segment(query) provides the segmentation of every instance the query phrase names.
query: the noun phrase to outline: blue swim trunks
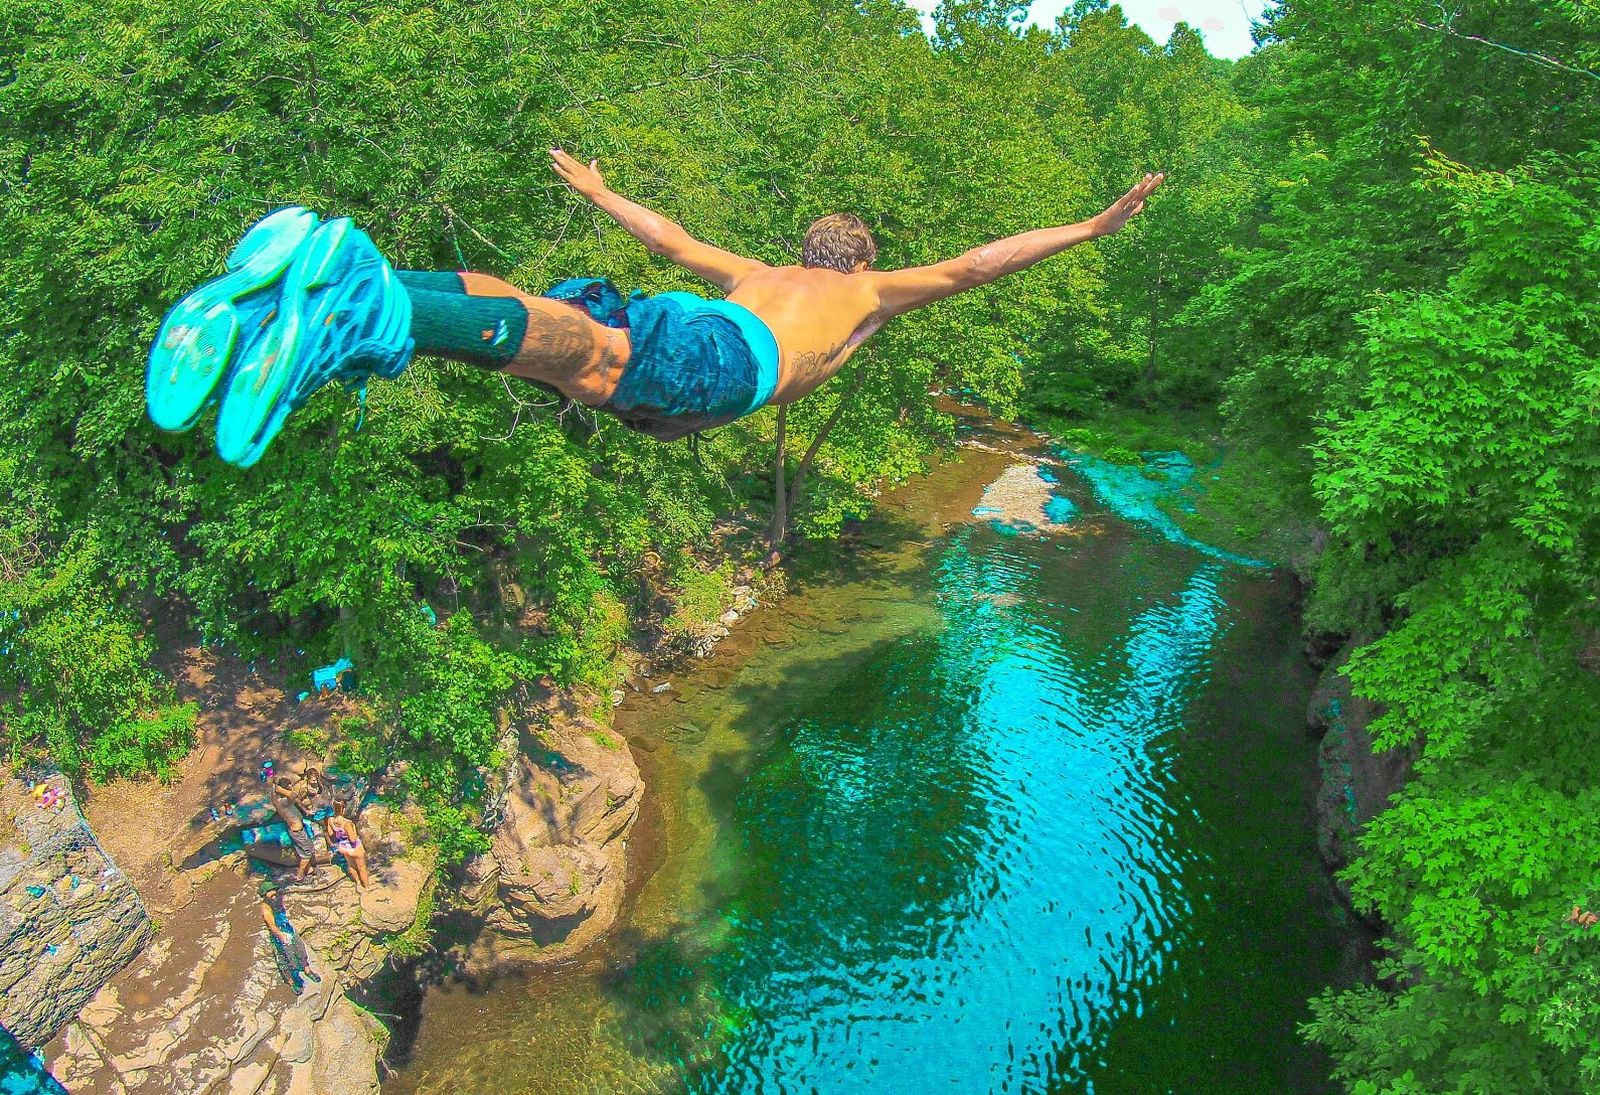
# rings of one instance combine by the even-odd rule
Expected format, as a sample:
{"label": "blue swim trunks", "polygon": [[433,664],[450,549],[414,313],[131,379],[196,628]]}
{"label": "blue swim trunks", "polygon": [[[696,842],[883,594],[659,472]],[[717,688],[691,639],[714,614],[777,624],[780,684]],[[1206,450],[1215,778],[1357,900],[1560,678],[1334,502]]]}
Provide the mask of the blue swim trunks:
{"label": "blue swim trunks", "polygon": [[651,297],[637,292],[625,301],[611,283],[597,279],[573,279],[556,285],[544,295],[580,306],[598,322],[630,330],[631,356],[612,398],[601,406],[636,431],[666,442],[725,424],[756,411],[771,398],[778,381],[778,345],[767,325],[747,309],[726,301],[709,301],[687,292],[670,292]]}

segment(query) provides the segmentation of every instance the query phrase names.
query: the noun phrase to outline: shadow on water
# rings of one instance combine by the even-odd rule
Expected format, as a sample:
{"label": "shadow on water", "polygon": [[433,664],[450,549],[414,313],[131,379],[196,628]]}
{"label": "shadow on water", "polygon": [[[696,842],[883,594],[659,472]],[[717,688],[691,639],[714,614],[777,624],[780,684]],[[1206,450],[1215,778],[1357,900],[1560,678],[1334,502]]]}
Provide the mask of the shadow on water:
{"label": "shadow on water", "polygon": [[30,1052],[4,1027],[0,1027],[0,1091],[8,1095],[68,1095],[67,1090],[46,1071],[42,1058]]}

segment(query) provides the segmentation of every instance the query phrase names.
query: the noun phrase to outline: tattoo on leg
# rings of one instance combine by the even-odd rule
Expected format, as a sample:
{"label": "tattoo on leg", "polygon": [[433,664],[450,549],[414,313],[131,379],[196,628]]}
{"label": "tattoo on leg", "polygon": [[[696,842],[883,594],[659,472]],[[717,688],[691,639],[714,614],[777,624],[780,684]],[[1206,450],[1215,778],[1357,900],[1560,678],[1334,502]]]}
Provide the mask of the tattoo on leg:
{"label": "tattoo on leg", "polygon": [[621,362],[615,337],[608,331],[600,340],[600,360],[598,366],[598,378],[602,387],[609,390],[620,380]]}
{"label": "tattoo on leg", "polygon": [[596,339],[591,323],[584,317],[565,309],[566,314],[548,312],[543,309],[529,308],[527,331],[518,359],[540,380],[561,381],[574,379],[588,368],[594,356]]}

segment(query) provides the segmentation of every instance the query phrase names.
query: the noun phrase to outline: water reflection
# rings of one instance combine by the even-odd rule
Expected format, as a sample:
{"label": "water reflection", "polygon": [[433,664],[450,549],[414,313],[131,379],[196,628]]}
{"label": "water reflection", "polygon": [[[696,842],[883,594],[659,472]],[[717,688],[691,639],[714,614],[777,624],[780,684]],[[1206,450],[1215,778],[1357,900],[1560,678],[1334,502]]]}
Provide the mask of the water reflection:
{"label": "water reflection", "polygon": [[692,1084],[698,1091],[896,1091],[1033,1089],[1073,1068],[1060,1049],[1088,1045],[1096,1027],[1137,1002],[1137,987],[1161,975],[1164,939],[1185,913],[1163,820],[1167,775],[1148,744],[1176,725],[1187,689],[1199,681],[1218,619],[1217,566],[1197,569],[1174,598],[1137,615],[1112,659],[1071,648],[1037,586],[1039,562],[1004,540],[965,533],[952,541],[938,567],[938,596],[949,626],[934,638],[911,642],[858,675],[840,697],[794,728],[786,756],[765,765],[740,804],[742,835],[771,872],[761,914],[741,918],[725,992],[747,1018],[723,1047],[727,1067]]}

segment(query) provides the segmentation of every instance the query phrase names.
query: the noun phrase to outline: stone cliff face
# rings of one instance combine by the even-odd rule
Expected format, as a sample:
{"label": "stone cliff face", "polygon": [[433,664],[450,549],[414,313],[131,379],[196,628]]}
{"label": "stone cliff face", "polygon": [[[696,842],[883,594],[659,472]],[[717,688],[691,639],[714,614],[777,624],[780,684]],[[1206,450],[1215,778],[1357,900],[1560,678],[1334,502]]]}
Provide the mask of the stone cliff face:
{"label": "stone cliff face", "polygon": [[[1386,807],[1410,777],[1413,757],[1405,748],[1375,754],[1368,728],[1380,712],[1374,704],[1354,694],[1344,670],[1352,650],[1366,640],[1352,639],[1342,647],[1324,670],[1308,706],[1307,721],[1313,732],[1320,735],[1319,758],[1321,781],[1317,802],[1317,832],[1319,853],[1335,873],[1348,864],[1355,854],[1355,842],[1363,826]],[[1348,885],[1336,877],[1335,883],[1342,898],[1354,908]],[[1381,926],[1364,917],[1374,928]]]}
{"label": "stone cliff face", "polygon": [[140,951],[153,935],[152,923],[133,885],[98,845],[78,809],[69,784],[56,769],[50,768],[24,772],[0,772],[0,1022],[29,1048],[43,1045]]}
{"label": "stone cliff face", "polygon": [[644,786],[627,745],[587,716],[554,713],[546,724],[531,731],[508,774],[500,823],[493,833],[491,851],[468,865],[461,901],[483,917],[486,929],[469,950],[469,964],[481,969],[566,958],[604,933],[617,918],[626,879],[626,837],[637,814]]}
{"label": "stone cliff face", "polygon": [[[100,955],[93,963],[76,963],[71,995],[49,1002],[41,991],[9,1001],[23,1018],[0,1020],[17,1033],[37,1031],[35,1045],[57,1036],[46,1049],[52,1072],[77,1095],[183,1092],[375,1095],[386,1030],[345,996],[345,990],[374,975],[389,957],[392,944],[431,912],[436,874],[431,854],[406,846],[421,822],[373,805],[360,815],[376,885],[361,895],[330,866],[286,890],[285,904],[323,980],[296,997],[278,976],[254,891],[261,873],[238,853],[194,867],[217,838],[218,822],[195,821],[162,838],[139,880],[160,893],[158,933],[125,877],[81,909],[105,909]],[[533,725],[519,729],[502,716],[502,749],[511,759],[491,783],[484,813],[492,850],[465,864],[456,892],[439,894],[438,906],[474,915],[483,927],[464,955],[468,968],[483,970],[543,963],[570,957],[605,934],[620,912],[627,875],[626,843],[645,789],[636,763],[622,737],[580,712],[575,697],[553,695],[532,708]],[[658,663],[706,655],[757,602],[752,586],[740,584],[720,618],[655,646]],[[282,751],[281,743],[218,728],[203,733],[203,745],[217,754],[207,771],[250,773],[240,753]],[[0,963],[0,989],[23,980],[6,963],[22,933],[5,917],[11,885],[32,885],[8,867],[0,838],[0,930],[8,941]],[[238,800],[243,793],[200,775],[197,802]],[[628,685],[638,691],[664,688],[641,666]]]}

